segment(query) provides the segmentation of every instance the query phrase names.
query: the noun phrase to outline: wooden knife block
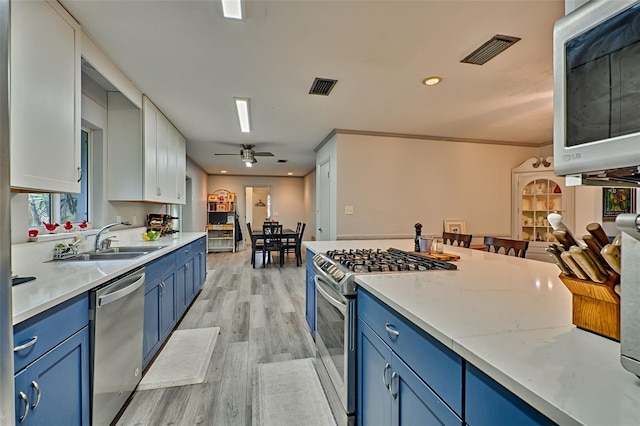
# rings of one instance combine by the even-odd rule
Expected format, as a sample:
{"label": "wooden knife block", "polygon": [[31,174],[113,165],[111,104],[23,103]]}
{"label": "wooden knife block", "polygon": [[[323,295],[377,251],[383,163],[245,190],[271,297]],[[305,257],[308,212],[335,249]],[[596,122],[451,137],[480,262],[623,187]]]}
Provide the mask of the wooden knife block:
{"label": "wooden knife block", "polygon": [[615,273],[604,283],[597,283],[560,274],[559,278],[573,295],[572,308],[573,323],[578,327],[595,333],[617,341],[620,341],[620,296],[612,289],[619,281],[619,276]]}

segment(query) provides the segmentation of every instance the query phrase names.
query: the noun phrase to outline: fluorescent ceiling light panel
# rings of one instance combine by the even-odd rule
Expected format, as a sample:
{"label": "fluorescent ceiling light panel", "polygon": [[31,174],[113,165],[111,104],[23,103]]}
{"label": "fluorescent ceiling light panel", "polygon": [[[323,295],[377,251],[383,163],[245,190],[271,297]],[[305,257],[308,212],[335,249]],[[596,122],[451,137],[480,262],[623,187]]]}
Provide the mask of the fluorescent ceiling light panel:
{"label": "fluorescent ceiling light panel", "polygon": [[221,0],[223,15],[226,18],[241,20],[243,19],[243,5],[241,0]]}
{"label": "fluorescent ceiling light panel", "polygon": [[241,130],[241,132],[245,133],[249,133],[251,131],[250,127],[249,112],[249,99],[245,98],[234,98],[235,100],[237,112]]}

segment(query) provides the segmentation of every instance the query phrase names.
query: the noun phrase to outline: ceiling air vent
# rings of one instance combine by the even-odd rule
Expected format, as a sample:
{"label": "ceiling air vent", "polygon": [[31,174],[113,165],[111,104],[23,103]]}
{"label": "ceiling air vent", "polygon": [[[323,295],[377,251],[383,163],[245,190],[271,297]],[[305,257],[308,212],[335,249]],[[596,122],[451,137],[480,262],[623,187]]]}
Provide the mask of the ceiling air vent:
{"label": "ceiling air vent", "polygon": [[316,77],[310,89],[309,94],[314,95],[319,95],[328,96],[337,82],[337,80],[321,78]]}
{"label": "ceiling air vent", "polygon": [[467,63],[479,65],[483,65],[484,64],[514,44],[521,39],[516,37],[501,35],[496,35],[461,61],[463,63]]}

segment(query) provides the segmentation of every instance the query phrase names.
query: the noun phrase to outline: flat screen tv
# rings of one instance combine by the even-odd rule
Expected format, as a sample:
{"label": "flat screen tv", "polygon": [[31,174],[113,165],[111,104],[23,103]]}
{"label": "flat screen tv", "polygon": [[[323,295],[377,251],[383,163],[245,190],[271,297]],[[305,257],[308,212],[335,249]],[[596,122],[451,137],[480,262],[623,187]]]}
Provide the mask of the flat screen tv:
{"label": "flat screen tv", "polygon": [[209,212],[208,215],[208,223],[213,225],[218,224],[227,224],[228,217],[229,213],[227,212]]}

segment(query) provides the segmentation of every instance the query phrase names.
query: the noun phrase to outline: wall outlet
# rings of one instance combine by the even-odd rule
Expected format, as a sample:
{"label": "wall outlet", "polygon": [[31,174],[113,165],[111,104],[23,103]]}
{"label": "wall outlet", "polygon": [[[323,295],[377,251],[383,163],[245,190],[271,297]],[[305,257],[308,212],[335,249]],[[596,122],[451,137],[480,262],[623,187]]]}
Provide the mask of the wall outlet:
{"label": "wall outlet", "polygon": [[138,216],[134,215],[132,217],[132,225],[136,225],[137,223],[137,217]]}
{"label": "wall outlet", "polygon": [[345,215],[352,215],[354,214],[354,210],[353,206],[345,206]]}
{"label": "wall outlet", "polygon": [[120,215],[117,215],[116,218],[116,222],[121,222],[122,220]]}

